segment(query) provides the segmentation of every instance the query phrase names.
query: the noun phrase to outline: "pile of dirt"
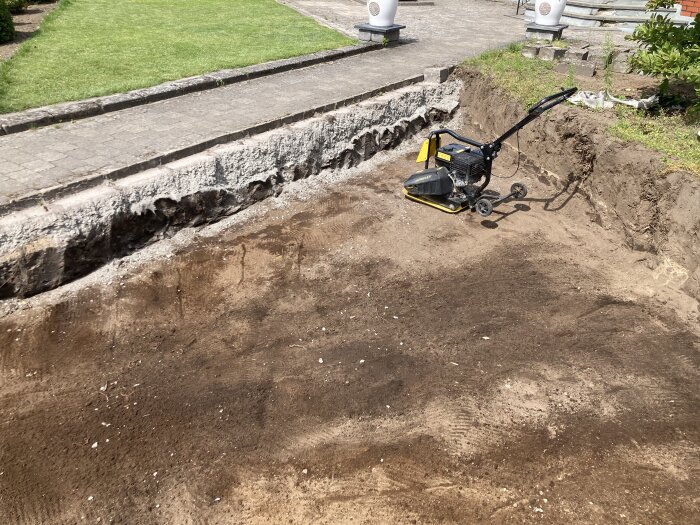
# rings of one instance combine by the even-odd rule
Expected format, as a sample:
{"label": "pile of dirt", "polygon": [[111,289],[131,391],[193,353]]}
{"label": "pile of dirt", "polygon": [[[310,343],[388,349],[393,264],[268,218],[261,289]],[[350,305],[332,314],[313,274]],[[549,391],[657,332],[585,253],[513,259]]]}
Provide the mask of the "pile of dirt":
{"label": "pile of dirt", "polygon": [[[540,171],[540,175],[566,192],[576,191],[588,199],[600,224],[621,231],[629,248],[654,254],[648,261],[654,267],[667,269],[672,266],[674,273],[687,274],[681,277],[683,290],[696,298],[700,298],[700,205],[700,180],[691,173],[668,170],[662,163],[660,154],[633,143],[625,142],[610,135],[607,131],[608,118],[603,114],[569,106],[557,106],[546,117],[536,120],[509,141],[510,146],[519,147],[523,162]],[[464,69],[459,73],[466,85],[460,102],[469,120],[480,128],[486,140],[496,136],[525,115],[522,104],[495,86],[491,79],[478,72]]]}

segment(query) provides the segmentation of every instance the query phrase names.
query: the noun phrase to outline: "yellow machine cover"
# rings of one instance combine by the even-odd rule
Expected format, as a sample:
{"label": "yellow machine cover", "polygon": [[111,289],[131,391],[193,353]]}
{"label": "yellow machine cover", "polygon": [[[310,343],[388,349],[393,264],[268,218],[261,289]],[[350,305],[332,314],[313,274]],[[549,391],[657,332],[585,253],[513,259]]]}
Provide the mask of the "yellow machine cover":
{"label": "yellow machine cover", "polygon": [[418,163],[427,161],[429,157],[432,157],[436,152],[439,145],[438,136],[434,136],[429,139],[424,140],[416,161]]}

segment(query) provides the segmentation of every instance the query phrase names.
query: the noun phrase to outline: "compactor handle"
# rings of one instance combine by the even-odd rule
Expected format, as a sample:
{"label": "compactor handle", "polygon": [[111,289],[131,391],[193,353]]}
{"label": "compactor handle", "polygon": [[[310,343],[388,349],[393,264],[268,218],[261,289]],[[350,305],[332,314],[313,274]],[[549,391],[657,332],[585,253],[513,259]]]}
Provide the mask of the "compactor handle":
{"label": "compactor handle", "polygon": [[548,96],[544,98],[528,109],[528,113],[536,112],[539,114],[561,103],[577,92],[576,86],[562,91],[561,92]]}
{"label": "compactor handle", "polygon": [[529,123],[534,120],[547,110],[563,102],[577,91],[577,87],[572,87],[546,97],[528,109],[527,115],[520,121],[498,138],[492,142],[494,151],[499,151],[502,142]]}

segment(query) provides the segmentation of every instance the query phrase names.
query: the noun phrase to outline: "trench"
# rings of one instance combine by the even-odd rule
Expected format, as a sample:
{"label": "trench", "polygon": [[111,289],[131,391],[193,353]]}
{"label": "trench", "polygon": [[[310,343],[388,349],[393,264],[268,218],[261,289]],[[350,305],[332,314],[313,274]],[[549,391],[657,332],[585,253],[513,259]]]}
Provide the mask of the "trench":
{"label": "trench", "polygon": [[[324,172],[358,166],[380,151],[390,150],[430,126],[451,118],[459,107],[466,121],[477,127],[481,137],[496,136],[524,115],[522,106],[477,72],[460,70],[445,84],[422,84],[391,92],[361,103],[224,146],[50,203],[0,219],[0,299],[29,297],[57,287],[89,274],[112,260],[129,255],[184,228],[201,226],[240,212],[255,203],[282,192],[286,184]],[[628,248],[650,254],[649,264],[672,275],[684,291],[694,298],[700,298],[700,259],[696,251],[700,241],[700,181],[691,174],[665,170],[658,154],[611,137],[595,114],[577,108],[559,106],[521,131],[517,140],[511,137],[505,147],[513,152],[518,146],[523,164],[566,194],[586,198],[598,224],[618,232]]]}
{"label": "trench", "polygon": [[[676,274],[682,290],[696,299],[700,299],[700,205],[700,179],[690,173],[669,169],[662,164],[660,154],[649,150],[640,145],[621,141],[608,134],[604,115],[563,104],[556,107],[521,130],[518,139],[511,137],[506,146],[513,152],[519,149],[522,164],[565,194],[580,196],[589,202],[596,223],[617,232],[627,248],[650,255],[649,264],[658,270]],[[461,95],[461,109],[484,136],[495,136],[525,115],[522,105],[500,89],[487,77],[478,72],[463,70],[458,73],[466,86]]]}
{"label": "trench", "polygon": [[325,170],[336,170],[354,167],[371,158],[378,152],[394,148],[426,127],[450,118],[458,107],[459,82],[453,80],[443,84],[421,84],[388,93],[367,101],[231,144],[214,148],[203,153],[88,190],[46,205],[15,213],[0,220],[0,299],[29,297],[55,288],[84,276],[113,260],[130,254],[187,227],[198,227],[237,213],[257,202],[281,193],[287,183],[317,175]]}
{"label": "trench", "polygon": [[[685,523],[697,513],[699,341],[696,304],[658,301],[644,286],[652,272],[624,247],[624,226],[595,189],[601,169],[595,140],[586,143],[590,154],[565,133],[568,124],[555,112],[520,135],[530,192],[526,201],[503,204],[487,222],[473,213],[447,214],[408,200],[397,190],[416,166],[415,155],[396,152],[363,165],[360,160],[377,146],[378,129],[357,142],[356,154],[322,154],[317,166],[360,162],[357,178],[334,178],[256,220],[227,221],[186,240],[169,258],[132,257],[116,270],[31,300],[1,302],[20,306],[0,318],[0,417],[4,424],[0,461],[0,523],[126,523],[133,524],[261,522],[394,523],[569,522],[634,522]],[[305,158],[291,129],[260,137],[140,177],[142,200],[133,199],[132,215],[181,213],[182,221],[211,220],[205,211],[185,219],[176,204],[196,190],[221,190],[235,174],[243,196],[251,183],[273,180],[258,196],[295,177],[291,158]],[[478,138],[492,136],[484,109],[468,103],[469,89],[462,93],[461,133]],[[496,166],[494,190],[509,186],[516,156],[506,150]],[[568,186],[569,204],[549,211],[543,201]],[[182,193],[155,191],[158,182],[179,173]],[[552,143],[537,157],[536,135],[551,132]],[[492,126],[499,131],[522,111],[515,106]],[[348,138],[330,142],[320,133],[319,143],[346,152]],[[497,102],[485,83],[468,86]],[[265,168],[258,172],[232,168],[244,162]],[[313,179],[282,187],[292,195]],[[385,109],[367,114],[369,131]],[[288,163],[281,162],[272,152],[286,152]],[[566,156],[572,171],[556,166]]]}

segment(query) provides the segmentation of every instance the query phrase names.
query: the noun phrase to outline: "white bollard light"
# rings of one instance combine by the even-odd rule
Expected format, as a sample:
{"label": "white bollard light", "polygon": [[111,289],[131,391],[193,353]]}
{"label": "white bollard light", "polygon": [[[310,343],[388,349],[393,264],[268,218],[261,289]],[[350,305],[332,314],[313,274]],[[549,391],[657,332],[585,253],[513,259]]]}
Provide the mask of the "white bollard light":
{"label": "white bollard light", "polygon": [[393,25],[395,20],[398,4],[398,0],[368,0],[367,6],[370,24],[377,27],[388,27]]}
{"label": "white bollard light", "polygon": [[566,4],[566,0],[536,0],[535,5],[535,23],[539,25],[548,26],[554,26],[558,25],[562,16]]}

